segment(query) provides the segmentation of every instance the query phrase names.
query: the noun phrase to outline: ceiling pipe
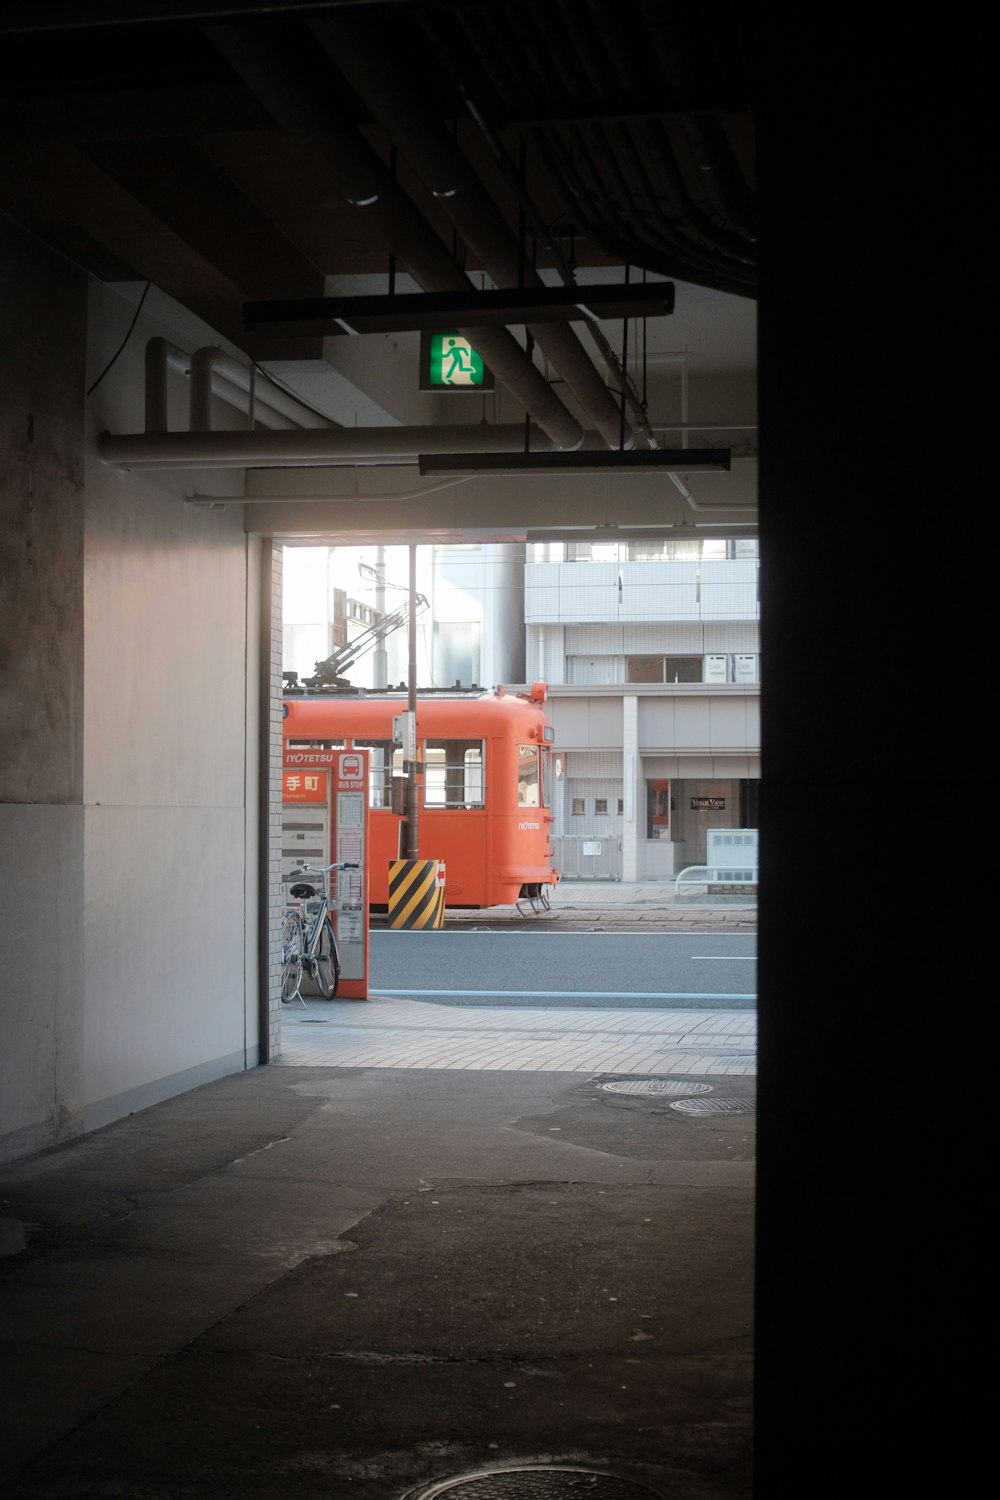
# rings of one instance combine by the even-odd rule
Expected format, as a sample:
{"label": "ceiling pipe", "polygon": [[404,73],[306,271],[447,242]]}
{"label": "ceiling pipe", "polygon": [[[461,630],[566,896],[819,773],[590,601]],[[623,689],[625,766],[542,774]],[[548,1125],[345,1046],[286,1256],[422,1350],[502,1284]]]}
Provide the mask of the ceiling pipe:
{"label": "ceiling pipe", "polygon": [[708,269],[692,260],[688,252],[666,251],[654,246],[629,226],[617,227],[615,211],[608,215],[600,205],[600,187],[594,192],[582,182],[576,163],[567,150],[556,127],[528,126],[528,135],[536,147],[547,174],[559,195],[565,210],[577,226],[581,237],[589,239],[608,254],[627,264],[637,265],[665,276],[743,297],[753,296],[753,292],[745,277],[736,277],[729,268]]}
{"label": "ceiling pipe", "polygon": [[[98,442],[103,462],[125,468],[179,469],[249,467],[352,466],[370,464],[416,464],[419,454],[523,452],[526,432],[523,424],[467,424],[449,426],[350,428],[345,427],[279,432],[158,432],[120,435],[104,434]],[[529,430],[531,451],[562,452],[540,430]]]}
{"label": "ceiling pipe", "polygon": [[[744,178],[719,118],[710,110],[680,112],[680,124],[709,204],[723,224],[756,238],[754,197]],[[683,97],[684,90],[698,74],[696,67],[697,50],[690,35],[693,23],[685,8],[671,0],[637,0],[637,7],[654,54],[674,98]],[[609,29],[617,29],[618,17],[614,0],[592,0],[607,15]]]}
{"label": "ceiling pipe", "polygon": [[[640,114],[636,123],[644,138],[642,150],[634,142],[632,122],[622,117],[605,126],[612,133],[637,185],[643,209],[645,233],[663,248],[685,250],[685,239],[695,265],[705,243],[722,252],[734,262],[751,266],[755,264],[754,246],[734,232],[719,227],[693,203],[678,168],[662,121],[645,121]],[[648,36],[644,43],[622,45],[617,6],[604,7],[599,3],[592,9],[603,38],[599,58],[592,59],[594,86],[602,93],[609,63],[619,79],[621,99],[642,97],[646,92],[644,81],[652,50]],[[589,23],[577,4],[568,4],[562,3],[562,21],[578,53],[589,58],[592,52]],[[683,81],[689,85],[696,80],[690,67],[683,72]],[[623,202],[630,202],[631,194],[627,189]],[[660,235],[651,234],[659,225]],[[657,12],[663,0],[656,0]]]}
{"label": "ceiling pipe", "polygon": [[[575,268],[570,264],[533,201],[523,180],[495,132],[488,123],[466,89],[459,85],[466,108],[493,156],[499,171],[511,187],[537,242],[543,245],[551,258],[563,283],[568,286],[576,285]],[[586,331],[611,373],[628,406],[635,431],[643,434],[650,446],[655,446],[655,439],[649,426],[645,407],[632,381],[613,348],[596,322],[592,321],[586,325]]]}
{"label": "ceiling pipe", "polygon": [[[422,289],[429,292],[470,291],[472,283],[358,131],[341,117],[325,88],[282,49],[280,36],[267,27],[208,27],[205,32],[248,87],[253,91],[284,131],[319,137],[331,149],[322,164],[344,201],[353,205]],[[583,429],[508,330],[501,328],[462,328],[458,331],[472,343],[496,377],[559,449],[573,450],[583,441]]]}
{"label": "ceiling pipe", "polygon": [[325,429],[334,425],[330,420],[315,412],[278,388],[257,379],[255,369],[247,367],[218,347],[208,346],[195,351],[191,358],[190,431],[212,431],[211,400],[219,376],[244,393],[247,399],[247,410],[263,407],[287,419],[289,424],[301,428]]}
{"label": "ceiling pipe", "polygon": [[[399,150],[407,156],[478,260],[498,287],[544,287],[542,277],[524,258],[519,242],[446,128],[423,107],[419,93],[412,87],[411,76],[389,53],[384,40],[384,29],[362,20],[340,16],[311,23],[309,28]],[[562,324],[542,323],[527,325],[534,342],[550,360],[609,447],[634,448],[636,438],[630,425],[621,426],[621,410],[573,329]]]}
{"label": "ceiling pipe", "polygon": [[[566,123],[591,116],[593,99],[603,100],[598,113],[609,121],[629,116],[636,100],[649,96],[648,81],[608,89],[608,58],[606,49],[595,55],[596,33],[581,0],[562,0],[561,13],[568,34],[579,47],[584,64],[566,97],[557,105],[551,124],[527,125],[527,135],[538,146],[541,163],[583,238],[590,240],[621,262],[685,281],[742,296],[752,295],[753,280],[735,261],[716,266],[716,257],[705,258],[703,245],[686,235],[668,248],[650,241],[642,225],[623,225],[618,207],[609,214],[589,201],[559,139],[558,119]],[[441,20],[421,12],[420,25],[449,65],[451,76],[462,78],[461,56],[453,40],[458,24],[486,77],[498,79],[497,88],[502,98],[520,102],[507,106],[508,116],[529,121],[539,117],[532,99],[531,67],[539,50],[524,27],[512,28],[489,7],[475,8],[465,5]],[[461,83],[457,89],[485,135],[482,117],[471,104]],[[646,432],[639,412],[629,403],[637,427]],[[548,99],[549,91],[542,85],[533,92]],[[645,38],[639,37],[635,43],[641,53]],[[520,47],[515,55],[510,48],[515,42]],[[589,44],[589,34],[595,37],[594,49]]]}
{"label": "ceiling pipe", "polygon": [[[210,429],[211,421],[201,417],[213,396],[249,416],[252,406],[256,417],[269,428],[326,427],[330,423],[275,386],[254,381],[253,372],[220,350],[197,351],[193,356],[163,337],[154,337],[147,342],[145,352],[145,430],[147,434],[165,433],[169,430],[168,371],[172,370],[193,380],[188,406],[192,423]],[[201,355],[203,367],[196,376],[192,373]],[[218,356],[209,361],[208,354]]]}

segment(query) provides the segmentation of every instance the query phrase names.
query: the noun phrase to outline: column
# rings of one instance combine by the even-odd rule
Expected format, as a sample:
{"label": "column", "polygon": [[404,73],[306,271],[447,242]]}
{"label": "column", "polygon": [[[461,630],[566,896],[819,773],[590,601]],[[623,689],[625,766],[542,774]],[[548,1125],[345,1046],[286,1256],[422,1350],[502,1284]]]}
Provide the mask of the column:
{"label": "column", "polygon": [[640,830],[643,817],[643,801],[641,795],[640,760],[638,738],[638,700],[635,693],[623,695],[622,706],[623,789],[622,854],[622,881],[634,884],[644,872],[639,869]]}

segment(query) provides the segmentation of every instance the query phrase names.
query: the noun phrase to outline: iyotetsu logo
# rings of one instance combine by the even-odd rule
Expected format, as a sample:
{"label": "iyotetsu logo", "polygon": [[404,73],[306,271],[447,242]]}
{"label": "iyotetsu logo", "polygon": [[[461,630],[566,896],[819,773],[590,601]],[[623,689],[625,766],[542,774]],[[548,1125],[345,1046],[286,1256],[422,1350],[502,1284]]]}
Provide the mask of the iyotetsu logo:
{"label": "iyotetsu logo", "polygon": [[518,830],[538,830],[541,825],[537,822],[518,822]]}

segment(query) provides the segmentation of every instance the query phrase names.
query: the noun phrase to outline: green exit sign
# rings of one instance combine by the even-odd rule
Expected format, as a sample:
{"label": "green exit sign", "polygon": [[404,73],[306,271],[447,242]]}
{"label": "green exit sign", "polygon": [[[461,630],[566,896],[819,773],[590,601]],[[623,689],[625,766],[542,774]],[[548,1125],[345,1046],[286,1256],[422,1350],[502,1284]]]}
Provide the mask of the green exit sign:
{"label": "green exit sign", "polygon": [[420,390],[425,391],[464,390],[492,390],[494,386],[493,376],[474,347],[458,332],[421,333],[421,369]]}

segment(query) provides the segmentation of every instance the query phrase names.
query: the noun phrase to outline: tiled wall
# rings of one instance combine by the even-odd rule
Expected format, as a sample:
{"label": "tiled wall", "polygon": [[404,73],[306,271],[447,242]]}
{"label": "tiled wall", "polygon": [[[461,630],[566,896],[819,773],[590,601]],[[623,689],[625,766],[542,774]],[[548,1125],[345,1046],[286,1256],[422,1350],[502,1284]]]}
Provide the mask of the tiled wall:
{"label": "tiled wall", "polygon": [[265,908],[268,943],[267,976],[267,1060],[274,1060],[280,1053],[282,1007],[280,997],[281,957],[280,940],[284,901],[284,889],[281,878],[282,794],[282,546],[266,539],[261,552],[266,577],[262,597],[268,602],[262,622],[263,637],[261,657],[265,665],[266,680],[262,685],[265,752],[266,817],[261,820],[267,847],[262,852],[266,874]]}

